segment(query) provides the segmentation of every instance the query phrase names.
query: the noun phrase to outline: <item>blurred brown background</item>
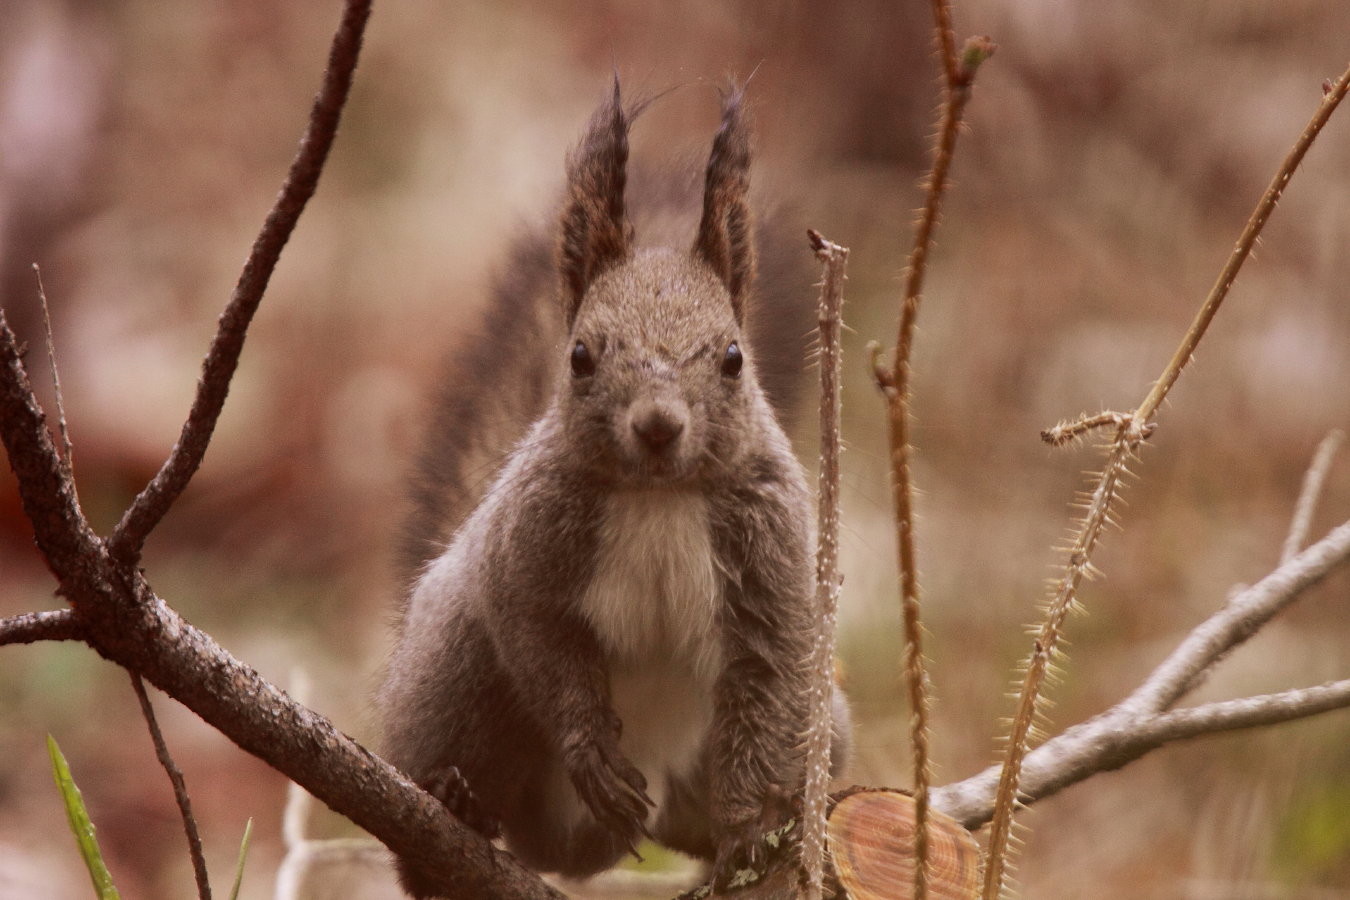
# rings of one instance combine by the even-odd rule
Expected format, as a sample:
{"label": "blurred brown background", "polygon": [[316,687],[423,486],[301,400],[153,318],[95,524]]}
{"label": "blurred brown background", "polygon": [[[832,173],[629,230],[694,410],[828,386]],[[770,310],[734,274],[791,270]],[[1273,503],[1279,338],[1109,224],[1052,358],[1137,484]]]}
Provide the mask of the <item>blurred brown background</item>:
{"label": "blurred brown background", "polygon": [[[547,220],[567,149],[616,68],[635,91],[680,85],[638,124],[636,158],[704,153],[717,120],[716,85],[753,70],[761,190],[852,251],[848,301],[843,657],[860,722],[855,779],[906,785],[908,763],[897,671],[899,633],[881,406],[862,371],[864,342],[894,340],[896,297],[937,97],[927,3],[545,2],[377,3],[353,99],[320,190],[281,261],[203,471],[149,544],[145,562],[156,590],[239,657],[284,685],[301,666],[315,682],[312,704],[360,739],[373,740],[367,703],[387,638],[400,476],[417,440],[423,397],[518,227]],[[1037,430],[1078,412],[1134,407],[1167,360],[1277,164],[1350,54],[1350,6],[1333,0],[1142,0],[1127,4],[965,0],[956,9],[958,36],[988,32],[1000,48],[978,80],[920,322],[916,394],[920,533],[940,781],[958,779],[993,761],[1009,684],[1082,471],[1097,464],[1091,449],[1048,451]],[[0,298],[12,325],[36,348],[41,324],[30,264],[44,268],[83,503],[104,530],[157,467],[178,433],[216,317],[294,150],[338,13],[336,2],[0,0]],[[1062,728],[1115,702],[1236,584],[1258,580],[1275,563],[1301,475],[1318,439],[1350,419],[1350,112],[1341,113],[1314,148],[1149,443],[1123,521],[1096,558],[1107,577],[1086,588],[1052,722]],[[1350,896],[1350,713],[1172,747],[1035,806],[1018,874],[1026,897],[1309,898]],[[42,736],[57,736],[81,784],[124,897],[188,897],[192,882],[177,816],[124,675],[82,646],[41,645],[0,650],[0,896],[90,896],[48,772]],[[159,711],[200,813],[217,890],[225,890],[245,818],[256,824],[244,897],[271,896],[285,781],[162,697]],[[1349,574],[1326,582],[1228,661],[1200,698],[1236,696],[1350,676]],[[0,616],[57,605],[6,468],[0,479]],[[1316,530],[1350,516],[1350,460],[1335,468]],[[29,353],[35,381],[48,382],[43,354]]]}

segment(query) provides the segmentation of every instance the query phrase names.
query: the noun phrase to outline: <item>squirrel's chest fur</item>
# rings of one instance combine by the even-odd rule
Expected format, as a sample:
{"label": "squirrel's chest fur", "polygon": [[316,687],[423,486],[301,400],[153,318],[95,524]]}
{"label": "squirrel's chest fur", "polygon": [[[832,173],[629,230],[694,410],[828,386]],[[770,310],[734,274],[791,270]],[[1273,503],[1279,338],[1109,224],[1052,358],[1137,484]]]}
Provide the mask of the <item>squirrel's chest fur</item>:
{"label": "squirrel's chest fur", "polygon": [[580,601],[581,612],[595,632],[607,657],[612,705],[623,723],[621,748],[648,779],[653,798],[660,804],[667,776],[682,777],[694,766],[712,718],[712,691],[722,665],[720,633],[721,579],[714,557],[707,502],[700,492],[675,490],[618,491],[607,499],[599,531],[595,572]]}

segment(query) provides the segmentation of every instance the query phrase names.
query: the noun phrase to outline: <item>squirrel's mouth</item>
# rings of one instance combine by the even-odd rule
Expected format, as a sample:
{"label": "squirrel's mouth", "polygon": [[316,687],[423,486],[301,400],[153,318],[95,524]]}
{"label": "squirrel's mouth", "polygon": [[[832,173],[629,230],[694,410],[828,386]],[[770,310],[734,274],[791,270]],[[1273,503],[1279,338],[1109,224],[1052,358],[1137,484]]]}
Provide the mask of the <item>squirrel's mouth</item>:
{"label": "squirrel's mouth", "polygon": [[645,455],[630,467],[632,477],[639,482],[668,484],[689,479],[694,473],[694,467],[686,460],[673,456]]}
{"label": "squirrel's mouth", "polygon": [[667,453],[656,454],[643,452],[635,454],[624,454],[619,458],[611,460],[608,466],[602,466],[608,470],[606,474],[625,487],[635,487],[652,486],[669,487],[694,480],[700,471],[696,461],[681,454]]}

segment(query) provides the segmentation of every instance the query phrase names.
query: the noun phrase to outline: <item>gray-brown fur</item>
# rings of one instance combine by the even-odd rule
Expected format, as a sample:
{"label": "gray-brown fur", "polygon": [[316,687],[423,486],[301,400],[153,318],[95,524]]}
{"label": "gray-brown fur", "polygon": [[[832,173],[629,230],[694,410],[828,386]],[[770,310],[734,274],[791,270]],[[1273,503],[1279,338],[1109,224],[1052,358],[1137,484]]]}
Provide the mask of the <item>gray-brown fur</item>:
{"label": "gray-brown fur", "polygon": [[702,216],[694,249],[697,256],[707,263],[725,284],[737,316],[742,317],[745,298],[753,281],[756,259],[750,228],[751,219],[748,194],[750,154],[748,129],[744,126],[743,95],[740,89],[733,89],[724,100],[723,120],[715,138],[706,172]]}
{"label": "gray-brown fur", "polygon": [[[746,192],[749,153],[738,93],[729,96],[708,169],[702,219],[692,250],[638,247],[628,222],[624,195],[628,123],[616,86],[571,160],[558,257],[561,305],[526,322],[569,321],[567,340],[526,346],[517,334],[497,348],[504,355],[542,353],[552,382],[548,402],[464,521],[427,530],[446,543],[413,583],[381,698],[388,758],[423,785],[455,784],[454,805],[473,791],[476,820],[500,825],[508,848],[536,869],[581,877],[611,866],[647,832],[669,846],[712,860],[723,879],[745,862],[759,832],[779,818],[802,784],[801,742],[806,722],[806,662],[813,635],[812,506],[803,473],[757,380],[754,354],[742,329],[754,266]],[[473,438],[460,435],[439,445],[450,454],[439,490],[474,493],[459,453],[472,450]],[[468,429],[492,417],[465,401],[448,420]],[[417,896],[430,896],[413,860],[403,860],[404,884]],[[484,372],[484,389],[516,389]],[[838,701],[837,731],[847,733],[847,712]],[[529,396],[494,408],[524,409]]]}

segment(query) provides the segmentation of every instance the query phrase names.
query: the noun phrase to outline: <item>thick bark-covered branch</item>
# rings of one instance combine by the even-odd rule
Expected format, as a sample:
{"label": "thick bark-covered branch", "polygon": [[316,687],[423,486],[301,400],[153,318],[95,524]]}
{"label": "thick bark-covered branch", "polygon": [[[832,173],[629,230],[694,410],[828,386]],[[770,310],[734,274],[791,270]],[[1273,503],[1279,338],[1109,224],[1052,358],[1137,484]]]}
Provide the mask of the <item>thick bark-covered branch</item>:
{"label": "thick bark-covered branch", "polygon": [[248,752],[258,756],[405,857],[419,862],[428,876],[443,883],[448,897],[556,898],[562,896],[450,815],[444,806],[406,780],[398,771],[338,731],[327,720],[298,704],[184,620],[154,593],[135,563],[143,541],[185,487],[203,457],[237,362],[245,333],[282,248],[319,177],[350,84],[370,0],[349,0],[333,43],[328,71],[311,113],[309,126],[281,193],[254,246],[206,360],[198,394],[179,441],[161,471],[127,511],[108,545],[92,531],[78,504],[72,479],[57,453],[30,384],[18,342],[0,310],[0,431],[37,544],[71,609],[10,618],[0,622],[0,643],[77,638],[185,705]]}
{"label": "thick bark-covered branch", "polygon": [[559,894],[457,820],[439,803],[406,780],[398,771],[335,729],[327,720],[298,704],[184,620],[154,593],[135,564],[115,559],[90,528],[77,507],[24,372],[15,339],[0,315],[0,431],[38,542],[71,607],[70,614],[48,613],[6,620],[10,633],[37,638],[78,635],[100,654],[144,678],[193,711],[247,751],[273,766],[405,857],[421,861],[427,873],[447,885],[447,896],[480,897],[557,898]]}

